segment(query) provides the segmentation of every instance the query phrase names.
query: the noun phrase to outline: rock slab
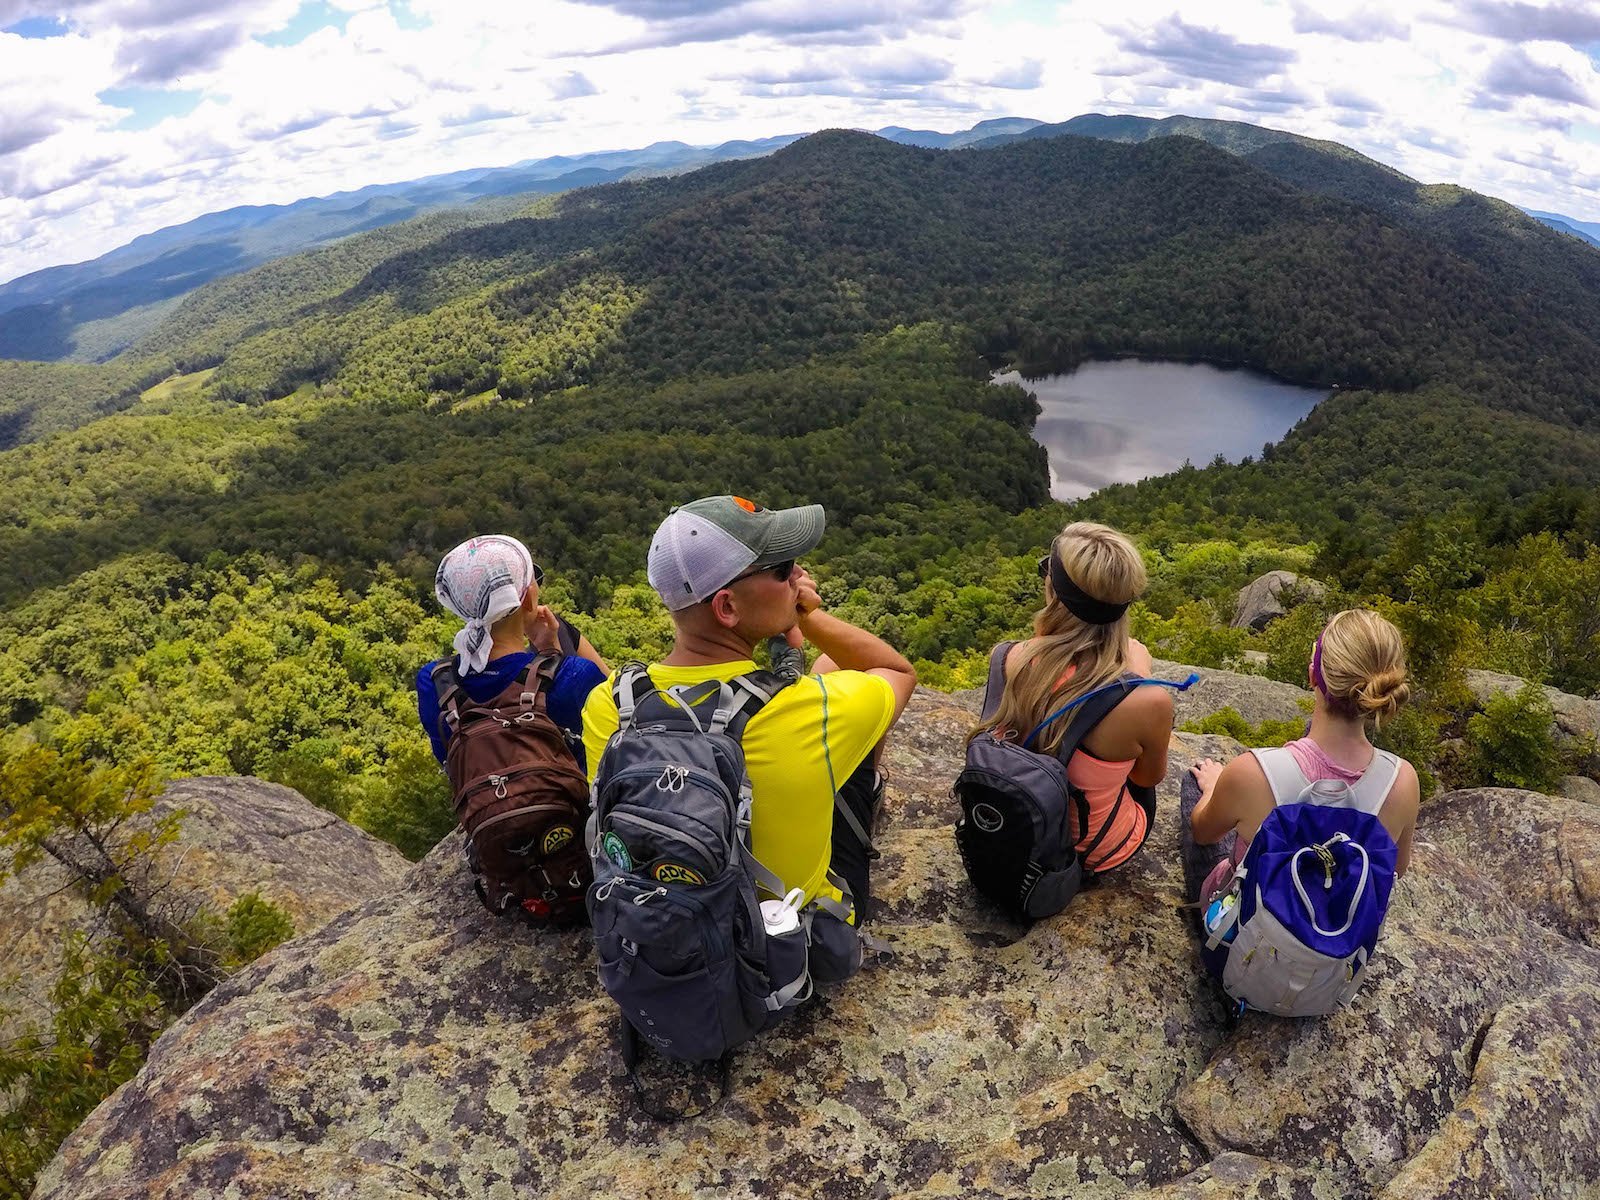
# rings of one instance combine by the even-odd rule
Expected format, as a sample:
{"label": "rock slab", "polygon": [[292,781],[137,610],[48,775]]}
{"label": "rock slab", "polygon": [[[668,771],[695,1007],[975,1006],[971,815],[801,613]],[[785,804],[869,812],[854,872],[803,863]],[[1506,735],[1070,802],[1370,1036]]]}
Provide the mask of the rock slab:
{"label": "rock slab", "polygon": [[[1559,746],[1579,759],[1584,775],[1592,779],[1600,778],[1600,700],[1570,694],[1548,686],[1541,687],[1552,708],[1555,734]],[[1495,696],[1520,692],[1527,682],[1518,677],[1482,670],[1468,670],[1464,673],[1467,685],[1480,706]]]}
{"label": "rock slab", "polygon": [[1325,586],[1317,581],[1304,579],[1295,573],[1285,570],[1274,570],[1261,575],[1241,589],[1236,599],[1235,612],[1231,622],[1232,627],[1259,632],[1273,621],[1287,613],[1289,605],[1298,601],[1301,597],[1315,599],[1325,594]]}
{"label": "rock slab", "polygon": [[890,793],[877,868],[875,930],[896,952],[736,1054],[729,1097],[701,1116],[659,1126],[637,1108],[615,1052],[616,1011],[599,990],[587,936],[536,932],[490,919],[472,898],[453,838],[415,868],[402,888],[342,914],[318,932],[284,945],[220,988],[161,1038],[142,1073],[93,1113],[41,1177],[36,1200],[230,1200],[661,1197],[1157,1197],[1168,1200],[1600,1196],[1600,952],[1596,948],[1600,810],[1578,802],[1498,790],[1451,793],[1426,808],[1412,873],[1398,886],[1381,954],[1357,1003],[1324,1021],[1286,1021],[1251,1013],[1233,1025],[1219,991],[1199,973],[1181,891],[1176,804],[1179,775],[1195,757],[1238,749],[1223,739],[1178,737],[1146,849],[1055,918],[1024,928],[973,895],[952,844],[950,786],[972,716],[969,703],[920,692],[889,750]]}
{"label": "rock slab", "polygon": [[[156,799],[153,814],[184,813],[177,843],[167,849],[163,872],[183,894],[225,910],[238,896],[253,890],[288,911],[298,934],[314,930],[339,911],[398,886],[410,866],[395,849],[312,804],[287,787],[252,778],[197,777],[174,782]],[[0,986],[22,1022],[46,1014],[45,1000],[59,975],[61,934],[71,927],[93,932],[93,912],[54,863],[46,858],[0,886]]]}

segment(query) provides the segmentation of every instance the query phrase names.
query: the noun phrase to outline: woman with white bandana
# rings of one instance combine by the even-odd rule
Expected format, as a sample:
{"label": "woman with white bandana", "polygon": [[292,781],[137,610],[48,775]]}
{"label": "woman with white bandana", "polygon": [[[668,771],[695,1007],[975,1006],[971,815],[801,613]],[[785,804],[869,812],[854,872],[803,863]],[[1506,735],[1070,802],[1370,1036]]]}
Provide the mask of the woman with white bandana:
{"label": "woman with white bandana", "polygon": [[[547,697],[547,713],[565,735],[581,767],[584,763],[581,710],[590,689],[605,678],[609,667],[585,637],[538,600],[544,574],[521,542],[509,536],[489,535],[470,539],[446,553],[436,573],[435,594],[441,604],[465,623],[454,639],[458,671],[467,694],[477,702],[494,698],[540,653],[559,648],[565,655]],[[420,668],[416,677],[419,716],[438,761],[445,762],[446,747],[431,662]]]}

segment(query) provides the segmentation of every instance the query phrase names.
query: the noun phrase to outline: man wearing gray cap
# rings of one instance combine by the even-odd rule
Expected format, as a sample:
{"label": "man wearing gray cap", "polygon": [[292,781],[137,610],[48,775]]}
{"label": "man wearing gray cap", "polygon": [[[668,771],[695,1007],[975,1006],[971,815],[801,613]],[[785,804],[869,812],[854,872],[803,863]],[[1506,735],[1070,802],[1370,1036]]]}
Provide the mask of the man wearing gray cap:
{"label": "man wearing gray cap", "polygon": [[[750,720],[741,740],[752,789],[752,853],[789,888],[801,888],[807,904],[818,897],[838,901],[843,895],[830,873],[848,883],[858,926],[868,897],[869,846],[852,826],[869,832],[882,787],[874,765],[877,748],[907,703],[917,681],[912,664],[880,638],[823,611],[817,588],[797,559],[821,541],[826,520],[821,505],[767,511],[740,497],[715,495],[675,508],[656,530],[648,555],[648,577],[672,615],[676,636],[671,654],[648,670],[656,688],[726,681],[755,670],[754,647],[768,637],[783,636],[794,649],[808,641],[822,653],[811,674],[782,690]],[[618,730],[618,710],[612,686],[596,686],[584,706],[583,721],[591,783],[609,738]],[[835,792],[849,815],[835,822]]]}

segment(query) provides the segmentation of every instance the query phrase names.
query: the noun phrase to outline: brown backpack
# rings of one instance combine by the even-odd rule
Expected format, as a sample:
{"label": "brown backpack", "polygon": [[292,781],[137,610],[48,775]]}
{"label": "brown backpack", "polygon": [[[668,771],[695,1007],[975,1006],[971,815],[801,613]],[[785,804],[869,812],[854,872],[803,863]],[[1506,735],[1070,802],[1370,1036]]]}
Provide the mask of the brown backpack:
{"label": "brown backpack", "polygon": [[466,832],[466,851],[480,899],[490,911],[502,916],[525,915],[539,923],[584,917],[584,895],[593,875],[583,836],[588,804],[588,783],[562,733],[546,712],[546,692],[563,657],[553,652],[534,659],[500,694],[485,703],[472,700],[463,687],[452,657],[432,670],[447,743],[447,768],[457,820]]}

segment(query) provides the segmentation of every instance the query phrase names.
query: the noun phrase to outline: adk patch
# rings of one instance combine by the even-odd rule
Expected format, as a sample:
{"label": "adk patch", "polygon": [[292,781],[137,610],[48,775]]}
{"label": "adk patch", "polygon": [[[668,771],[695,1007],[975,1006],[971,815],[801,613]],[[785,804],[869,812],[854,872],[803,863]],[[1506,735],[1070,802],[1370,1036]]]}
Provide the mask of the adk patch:
{"label": "adk patch", "polygon": [[570,826],[555,826],[548,830],[542,842],[542,851],[545,856],[552,855],[573,841],[575,836],[575,830]]}
{"label": "adk patch", "polygon": [[702,875],[685,865],[671,862],[661,862],[655,866],[652,873],[657,882],[686,884],[703,887],[705,881]]}

